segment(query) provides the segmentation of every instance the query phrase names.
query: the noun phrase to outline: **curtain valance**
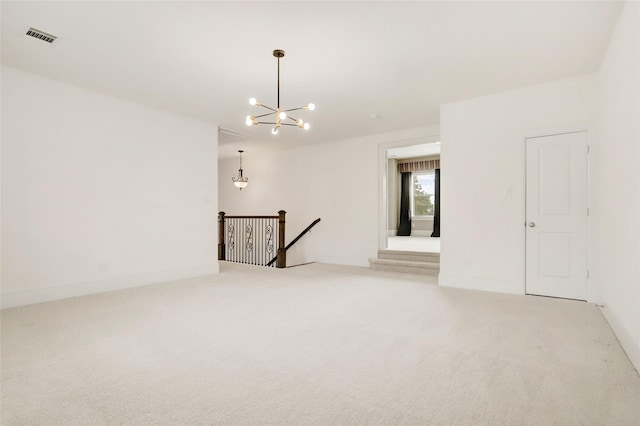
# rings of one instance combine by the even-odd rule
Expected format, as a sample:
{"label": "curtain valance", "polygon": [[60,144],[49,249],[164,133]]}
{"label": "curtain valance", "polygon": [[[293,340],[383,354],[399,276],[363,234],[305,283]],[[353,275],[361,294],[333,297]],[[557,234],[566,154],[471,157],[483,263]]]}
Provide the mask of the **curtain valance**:
{"label": "curtain valance", "polygon": [[398,163],[398,170],[400,173],[409,172],[425,171],[439,169],[440,167],[440,159],[435,159],[433,160],[426,160],[410,162],[402,163]]}

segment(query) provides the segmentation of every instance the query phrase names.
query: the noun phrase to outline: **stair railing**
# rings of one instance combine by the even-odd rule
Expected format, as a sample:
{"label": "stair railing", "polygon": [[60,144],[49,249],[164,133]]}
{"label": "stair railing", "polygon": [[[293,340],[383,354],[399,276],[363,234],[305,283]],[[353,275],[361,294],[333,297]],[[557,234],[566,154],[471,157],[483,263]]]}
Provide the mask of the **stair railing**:
{"label": "stair railing", "polygon": [[285,229],[285,211],[281,210],[277,216],[228,216],[223,212],[219,212],[218,219],[218,260],[265,266],[273,266],[274,261],[277,268],[286,268]]}
{"label": "stair railing", "polygon": [[321,219],[316,219],[285,247],[286,212],[282,209],[277,216],[227,216],[225,212],[219,212],[218,219],[218,260],[281,268],[286,268],[286,252],[290,248],[316,225]]}

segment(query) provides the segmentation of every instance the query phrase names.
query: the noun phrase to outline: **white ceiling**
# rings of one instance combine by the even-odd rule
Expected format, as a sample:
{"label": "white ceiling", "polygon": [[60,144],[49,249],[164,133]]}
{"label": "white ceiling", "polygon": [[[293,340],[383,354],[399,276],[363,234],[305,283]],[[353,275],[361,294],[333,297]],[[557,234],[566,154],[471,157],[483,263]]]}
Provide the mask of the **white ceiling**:
{"label": "white ceiling", "polygon": [[[476,2],[385,2],[381,1],[341,2],[209,2],[205,1],[141,2],[18,2],[2,1],[2,62],[14,67],[156,107],[219,124],[225,131],[220,137],[220,156],[235,155],[236,149],[255,150],[325,142],[434,124],[439,122],[439,104],[597,71],[621,8],[622,2]],[[281,106],[288,108],[314,101],[317,111],[299,114],[313,126],[307,133],[297,128],[283,128],[278,136],[272,136],[268,126],[246,127],[245,117],[260,110],[247,104],[251,95],[268,105],[276,104],[276,60],[272,55],[273,49],[285,49],[286,55],[281,61]],[[52,46],[24,35],[30,26],[60,36]]]}

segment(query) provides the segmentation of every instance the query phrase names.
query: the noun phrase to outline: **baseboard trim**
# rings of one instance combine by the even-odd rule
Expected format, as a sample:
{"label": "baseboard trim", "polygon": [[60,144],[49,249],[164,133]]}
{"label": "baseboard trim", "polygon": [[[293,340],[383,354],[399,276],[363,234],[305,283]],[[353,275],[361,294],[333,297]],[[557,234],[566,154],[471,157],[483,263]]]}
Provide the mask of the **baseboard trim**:
{"label": "baseboard trim", "polygon": [[625,329],[621,324],[614,312],[605,305],[604,307],[600,307],[600,310],[620,343],[627,356],[638,373],[640,374],[640,343],[634,340],[633,338]]}
{"label": "baseboard trim", "polygon": [[161,271],[157,271],[132,275],[111,278],[103,280],[74,283],[24,290],[2,292],[0,306],[3,309],[63,299],[116,290],[141,286],[170,281],[219,273],[218,262],[210,264]]}
{"label": "baseboard trim", "polygon": [[472,277],[455,274],[444,274],[441,272],[439,276],[439,285],[446,287],[495,292],[509,294],[524,295],[524,287],[522,283],[512,280],[488,278],[482,278]]}

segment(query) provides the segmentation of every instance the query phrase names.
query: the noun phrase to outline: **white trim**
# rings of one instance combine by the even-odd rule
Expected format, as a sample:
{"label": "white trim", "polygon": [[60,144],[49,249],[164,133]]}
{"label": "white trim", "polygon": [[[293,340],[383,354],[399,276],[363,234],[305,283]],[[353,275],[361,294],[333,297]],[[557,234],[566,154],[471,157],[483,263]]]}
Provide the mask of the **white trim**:
{"label": "white trim", "polygon": [[0,305],[2,309],[86,295],[122,289],[147,285],[219,273],[219,268],[217,260],[215,263],[170,270],[144,273],[96,281],[73,283],[23,290],[2,292]]}

